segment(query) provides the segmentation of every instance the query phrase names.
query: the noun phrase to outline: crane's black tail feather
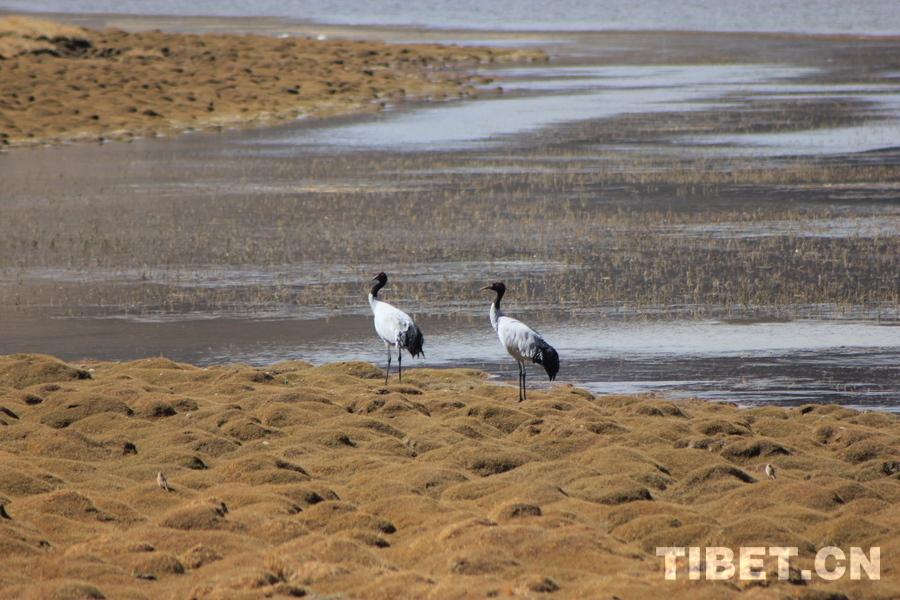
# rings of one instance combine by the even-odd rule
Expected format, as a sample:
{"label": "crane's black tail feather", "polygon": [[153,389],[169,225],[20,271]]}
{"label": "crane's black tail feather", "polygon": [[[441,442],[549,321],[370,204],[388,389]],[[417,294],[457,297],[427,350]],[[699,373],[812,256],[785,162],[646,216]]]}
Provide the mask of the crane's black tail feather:
{"label": "crane's black tail feather", "polygon": [[400,342],[402,347],[406,348],[412,357],[416,357],[420,355],[424,358],[424,353],[423,349],[424,337],[420,329],[413,323],[401,336]]}
{"label": "crane's black tail feather", "polygon": [[546,344],[536,350],[533,358],[533,362],[542,365],[547,373],[550,381],[554,381],[559,369],[559,357],[557,351],[551,346]]}

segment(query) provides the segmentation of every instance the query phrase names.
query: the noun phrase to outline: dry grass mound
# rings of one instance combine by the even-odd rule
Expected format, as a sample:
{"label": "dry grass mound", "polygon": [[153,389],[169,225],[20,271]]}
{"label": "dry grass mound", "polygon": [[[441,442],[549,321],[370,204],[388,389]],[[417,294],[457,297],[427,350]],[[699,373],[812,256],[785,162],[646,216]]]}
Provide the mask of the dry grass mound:
{"label": "dry grass mound", "polygon": [[69,55],[91,46],[90,35],[88,31],[82,28],[29,18],[13,17],[0,18],[0,59],[10,59],[23,54],[32,54]]}
{"label": "dry grass mound", "polygon": [[[34,354],[26,355],[10,355],[0,358],[0,385],[10,386],[17,389],[21,389],[40,384],[63,382],[89,378],[90,374],[86,371],[66,364],[52,357]],[[40,403],[40,395],[32,395],[22,400],[27,403]],[[49,391],[55,391],[59,386],[43,388]]]}
{"label": "dry grass mound", "polygon": [[[894,551],[900,528],[900,473],[894,468],[900,433],[898,416],[820,407],[745,409],[696,401],[674,403],[655,397],[597,397],[566,385],[535,393],[529,401],[515,405],[510,387],[485,385],[483,372],[412,369],[403,385],[383,386],[379,369],[361,362],[317,366],[288,362],[262,370],[238,365],[200,369],[157,358],[129,363],[91,363],[90,378],[80,378],[81,369],[42,355],[0,356],[0,406],[7,407],[0,428],[0,598],[254,598],[310,596],[356,598],[581,597],[764,598],[827,597],[867,598],[900,596],[900,554]],[[817,549],[884,546],[879,581],[777,579],[777,564],[768,562],[766,586],[690,581],[683,570],[679,582],[666,581],[656,547],[669,546],[773,546],[797,547],[796,568],[810,568]],[[776,465],[777,480],[764,476],[766,462]],[[157,472],[166,474],[168,490],[156,484]]]}
{"label": "dry grass mound", "polygon": [[255,35],[209,34],[199,35],[169,34],[158,31],[133,33],[117,30],[92,31],[32,19],[0,18],[0,144],[26,145],[83,140],[118,139],[244,124],[270,123],[303,115],[324,115],[377,110],[406,98],[447,98],[475,94],[475,86],[491,81],[465,70],[482,62],[547,59],[541,51],[421,44],[399,45],[334,39],[277,38]]}

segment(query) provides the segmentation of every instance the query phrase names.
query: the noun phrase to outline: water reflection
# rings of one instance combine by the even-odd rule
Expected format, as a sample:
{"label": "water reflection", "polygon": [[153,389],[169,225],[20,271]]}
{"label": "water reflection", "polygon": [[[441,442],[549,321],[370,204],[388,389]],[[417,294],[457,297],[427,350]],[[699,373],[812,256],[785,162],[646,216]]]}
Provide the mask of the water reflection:
{"label": "water reflection", "polygon": [[[220,227],[249,215],[230,235],[263,240],[273,230],[272,215],[295,217],[292,197],[315,198],[317,205],[331,211],[332,197],[343,197],[345,207],[384,195],[388,214],[393,195],[438,188],[458,173],[590,173],[608,156],[643,153],[643,156],[720,153],[725,156],[850,152],[900,145],[900,94],[889,84],[864,86],[814,84],[817,71],[779,66],[556,66],[493,70],[503,77],[504,94],[479,100],[408,107],[376,115],[317,122],[310,119],[280,127],[139,141],[130,144],[54,149],[3,154],[4,217],[41,212],[97,216],[77,231],[87,242],[98,232],[154,227],[144,242],[161,239],[171,244],[144,265],[105,258],[86,264],[53,255],[49,265],[25,253],[21,262],[3,264],[3,291],[11,290],[34,303],[44,300],[28,288],[59,287],[48,305],[32,305],[33,314],[0,311],[0,353],[47,352],[73,362],[84,358],[124,361],[155,355],[200,365],[243,361],[260,367],[285,360],[307,360],[315,364],[358,359],[383,364],[385,350],[375,334],[364,301],[366,277],[386,266],[365,260],[345,261],[323,252],[321,261],[287,263],[283,254],[244,262],[191,246],[194,252],[172,263],[169,254],[183,251],[188,236],[165,236],[170,227],[205,228],[214,217]],[[900,403],[900,329],[853,320],[730,323],[720,321],[646,321],[635,317],[666,317],[671,305],[642,305],[626,317],[613,306],[566,306],[558,295],[545,300],[546,312],[524,315],[560,350],[563,365],[560,378],[598,393],[661,392],[740,402],[772,401],[787,404],[814,401],[894,408]],[[774,237],[852,240],[900,237],[891,181],[879,184],[888,201],[858,201],[864,210],[791,221],[652,223],[647,233],[703,241]],[[670,114],[706,112],[786,99],[845,100],[853,108],[838,116],[870,119],[839,130],[796,130],[789,133],[683,136],[667,129]],[[515,381],[516,367],[498,343],[481,308],[460,307],[429,294],[410,301],[435,315],[418,315],[425,333],[427,361],[410,361],[411,365],[480,367],[504,381]],[[489,272],[540,282],[584,268],[577,260],[513,260],[524,253],[504,253],[500,260],[478,255],[452,262],[442,253],[425,254],[403,263],[403,277],[414,284],[483,281]],[[164,286],[175,295],[222,290],[222,302],[173,310],[162,303],[144,306],[101,306],[115,288]],[[637,128],[649,122],[664,124],[653,136],[633,128],[605,145],[570,142],[605,120],[636,116]],[[303,304],[290,294],[268,294],[282,288],[296,291],[326,283],[340,288],[334,306]],[[431,150],[449,153],[407,169],[361,151],[388,149],[393,155]],[[572,153],[544,158],[527,153],[549,140],[574,147]],[[350,165],[313,178],[308,152],[325,155],[321,163]],[[228,290],[266,290],[257,306]],[[663,168],[652,161],[622,164],[636,175],[641,169]],[[581,193],[592,201],[609,191],[588,186]],[[749,192],[739,200],[744,211],[760,198]],[[853,186],[829,185],[829,194],[853,193]],[[710,197],[695,198],[704,210],[716,210]],[[10,220],[1,225],[11,234],[23,230]],[[533,370],[530,385],[549,385]],[[58,221],[63,242],[73,229]],[[455,156],[453,150],[475,148],[479,152]],[[627,198],[632,209],[645,191]],[[490,185],[465,192],[480,197]],[[118,248],[133,250],[127,237]],[[47,224],[34,229],[37,241]]]}
{"label": "water reflection", "polygon": [[681,111],[699,111],[712,107],[702,102],[721,98],[733,93],[747,93],[760,85],[765,93],[784,94],[797,89],[795,84],[776,85],[771,82],[804,76],[811,70],[766,65],[698,66],[563,67],[532,67],[483,72],[488,75],[501,76],[506,94],[476,102],[447,102],[444,106],[421,108],[414,111],[383,112],[376,117],[325,129],[303,127],[279,129],[264,139],[247,140],[261,151],[278,152],[270,146],[282,146],[281,152],[331,152],[337,149],[406,151],[427,150],[458,150],[497,145],[508,137],[561,123],[607,118],[627,113]]}
{"label": "water reflection", "polygon": [[697,0],[687,3],[653,0],[637,3],[624,0],[564,0],[550,3],[533,0],[460,0],[451,3],[425,0],[404,0],[380,3],[357,0],[335,0],[325,3],[312,0],[255,0],[248,2],[223,1],[213,3],[196,0],[35,0],[5,0],[2,5],[17,10],[83,13],[181,15],[223,15],[235,17],[274,17],[282,21],[293,18],[325,23],[399,25],[439,28],[455,27],[506,30],[620,30],[745,31],[876,34],[896,34],[900,29],[900,19],[893,3],[880,0],[818,0],[814,2],[785,2],[781,0],[760,0],[745,3]]}
{"label": "water reflection", "polygon": [[[674,136],[649,145],[663,152],[765,157],[769,156],[841,154],[900,147],[900,96],[895,85],[838,85],[810,83],[806,81],[816,70],[772,65],[714,65],[650,66],[559,67],[555,66],[486,70],[484,74],[501,77],[504,94],[475,101],[452,101],[411,110],[387,111],[369,119],[351,119],[344,125],[322,129],[302,125],[278,128],[265,135],[243,140],[243,144],[253,144],[254,152],[266,154],[324,153],[345,150],[436,151],[499,148],[502,144],[520,140],[520,135],[558,126],[639,113],[668,113],[724,110],[729,104],[841,100],[871,105],[870,114],[884,117],[853,126],[746,134],[714,134],[702,136]],[[640,151],[649,151],[646,143]]]}
{"label": "water reflection", "polygon": [[[717,135],[700,138],[683,138],[683,142],[694,144],[708,152],[737,156],[760,157],[767,156],[835,154],[846,154],[888,149],[897,149],[900,145],[900,131],[896,119],[887,119],[855,126],[813,130],[767,133],[763,134]],[[900,94],[889,98],[895,103],[900,102]]]}
{"label": "water reflection", "polygon": [[[900,330],[896,327],[856,321],[725,322],[717,321],[627,321],[608,318],[574,319],[542,314],[523,315],[559,350],[562,363],[558,383],[571,383],[599,394],[662,392],[677,397],[694,397],[742,403],[773,402],[788,406],[812,402],[837,403],[881,410],[900,410]],[[264,367],[285,360],[303,360],[318,364],[359,359],[383,366],[386,354],[368,316],[339,316],[327,319],[303,320],[292,314],[280,319],[231,319],[209,312],[178,320],[58,318],[50,328],[31,317],[0,315],[0,325],[6,334],[0,341],[0,355],[12,352],[46,352],[73,361],[90,358],[125,361],[161,353],[176,361],[204,365],[240,362]],[[426,360],[408,360],[408,366],[481,368],[503,382],[515,383],[517,369],[490,329],[485,309],[484,317],[450,319],[418,314],[416,318],[426,335]],[[530,369],[529,385],[539,389],[549,386],[536,366]]]}

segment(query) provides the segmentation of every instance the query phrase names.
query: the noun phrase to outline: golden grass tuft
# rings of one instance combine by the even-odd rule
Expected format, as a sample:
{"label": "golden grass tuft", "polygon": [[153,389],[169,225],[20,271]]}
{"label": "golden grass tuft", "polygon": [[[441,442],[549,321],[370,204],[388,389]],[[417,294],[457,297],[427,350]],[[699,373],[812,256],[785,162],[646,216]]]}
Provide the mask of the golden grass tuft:
{"label": "golden grass tuft", "polygon": [[90,40],[88,31],[82,28],[39,19],[20,17],[2,17],[0,21],[0,37],[13,36],[19,36],[36,40],[44,39],[50,41],[68,40],[85,42]]}
{"label": "golden grass tuft", "polygon": [[[750,410],[695,400],[678,404],[651,397],[595,396],[561,385],[518,404],[512,387],[487,384],[481,371],[419,369],[409,376],[417,381],[382,392],[381,369],[361,362],[299,367],[304,379],[290,384],[257,374],[273,371],[238,365],[205,369],[154,360],[93,365],[92,378],[31,385],[44,401],[26,405],[17,387],[4,387],[0,401],[16,408],[19,417],[0,427],[0,451],[7,466],[0,473],[0,555],[28,577],[0,574],[0,596],[12,598],[91,597],[244,598],[310,595],[372,597],[402,591],[442,598],[510,592],[572,598],[642,588],[648,597],[692,598],[712,585],[674,586],[663,578],[658,546],[757,545],[784,544],[800,548],[797,564],[804,567],[822,544],[868,546],[889,543],[900,529],[900,480],[891,457],[900,437],[900,417],[886,413],[877,418],[838,407]],[[894,593],[897,556],[884,553],[881,581],[831,582],[831,591],[867,597]],[[0,365],[14,364],[22,381],[42,381],[48,365],[68,366],[48,356],[0,357]],[[100,399],[107,411],[87,415],[62,428],[53,416],[69,399]],[[148,401],[163,396],[172,407],[192,403],[192,414],[147,411]],[[770,578],[767,589],[789,597],[793,584]],[[741,598],[740,588],[716,588],[719,598]],[[776,465],[778,480],[765,479],[761,470],[766,461]],[[166,474],[171,492],[155,484],[158,471]],[[267,430],[264,436],[247,436],[248,425]],[[700,439],[720,440],[701,448],[689,442]],[[112,429],[97,426],[105,418],[116,423]],[[847,452],[863,444],[862,454]]]}
{"label": "golden grass tuft", "polygon": [[0,361],[0,383],[19,389],[46,383],[63,382],[90,378],[90,374],[86,371],[66,364],[50,356],[33,354],[27,355],[21,354],[4,356]]}
{"label": "golden grass tuft", "polygon": [[83,28],[65,25],[53,22],[29,18],[17,17],[5,17],[0,19],[0,60],[9,59],[25,54],[33,54],[44,53],[57,54],[61,51],[66,52],[78,47],[84,48],[91,45],[89,32]]}

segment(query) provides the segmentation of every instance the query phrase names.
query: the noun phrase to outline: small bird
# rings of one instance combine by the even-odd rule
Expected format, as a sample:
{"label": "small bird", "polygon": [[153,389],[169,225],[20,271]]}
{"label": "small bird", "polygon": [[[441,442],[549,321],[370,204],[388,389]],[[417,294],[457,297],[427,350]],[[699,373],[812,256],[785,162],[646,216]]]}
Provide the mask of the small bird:
{"label": "small bird", "polygon": [[385,343],[388,351],[388,358],[385,382],[385,387],[388,381],[391,359],[391,347],[398,347],[398,381],[402,382],[402,350],[406,349],[414,358],[420,355],[424,358],[423,344],[424,337],[421,331],[408,314],[385,302],[378,299],[377,295],[380,289],[386,284],[388,277],[384,272],[380,272],[371,280],[375,282],[367,298],[374,316],[374,324],[376,331]]}
{"label": "small bird", "polygon": [[766,464],[765,467],[765,474],[771,479],[776,479],[775,468],[770,464]]}
{"label": "small bird", "polygon": [[168,484],[166,479],[164,475],[160,472],[158,472],[157,477],[157,482],[158,486],[164,489],[165,491],[170,492],[172,491]]}
{"label": "small bird", "polygon": [[505,284],[501,282],[495,282],[490,285],[480,289],[494,291],[497,295],[490,309],[490,321],[501,342],[511,356],[517,361],[519,372],[519,402],[526,399],[525,383],[526,373],[524,364],[526,360],[543,366],[549,377],[549,381],[554,381],[559,369],[559,357],[557,351],[551,346],[535,331],[520,321],[507,316],[500,310],[500,303],[506,290]]}

